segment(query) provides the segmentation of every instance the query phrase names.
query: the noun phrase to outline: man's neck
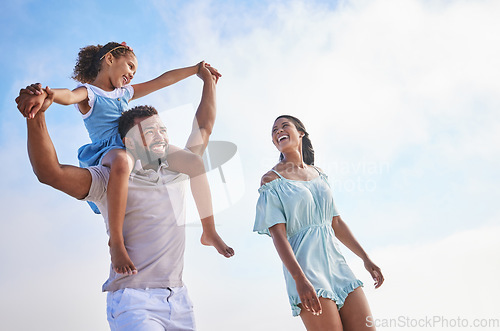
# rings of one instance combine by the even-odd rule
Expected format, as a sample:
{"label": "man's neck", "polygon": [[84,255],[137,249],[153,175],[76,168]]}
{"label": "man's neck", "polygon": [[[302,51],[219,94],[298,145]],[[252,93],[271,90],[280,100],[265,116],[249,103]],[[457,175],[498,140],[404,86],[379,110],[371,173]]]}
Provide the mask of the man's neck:
{"label": "man's neck", "polygon": [[[134,170],[158,170],[158,169],[161,165],[163,163],[161,159],[157,159],[151,162],[149,159],[147,162],[143,162],[145,161],[141,159],[135,159],[135,163]],[[140,162],[140,169],[137,169],[138,165],[138,162]]]}

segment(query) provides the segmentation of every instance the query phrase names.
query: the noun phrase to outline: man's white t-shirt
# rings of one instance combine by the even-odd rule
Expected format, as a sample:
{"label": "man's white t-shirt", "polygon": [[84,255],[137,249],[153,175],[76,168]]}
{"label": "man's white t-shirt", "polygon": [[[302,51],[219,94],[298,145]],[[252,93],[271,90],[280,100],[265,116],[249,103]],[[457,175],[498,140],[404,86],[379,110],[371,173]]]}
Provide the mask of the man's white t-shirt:
{"label": "man's white t-shirt", "polygon": [[[130,258],[139,272],[134,275],[125,275],[116,273],[111,266],[109,278],[103,285],[103,291],[113,291],[124,288],[162,288],[183,286],[182,275],[184,260],[185,238],[185,196],[189,177],[185,174],[169,171],[165,164],[160,164],[157,170],[143,169],[139,160],[129,179],[128,196],[123,231],[125,246]],[[110,171],[108,167],[101,165],[87,168],[92,176],[92,184],[88,195],[84,200],[94,201],[103,215],[108,230],[107,188]]]}

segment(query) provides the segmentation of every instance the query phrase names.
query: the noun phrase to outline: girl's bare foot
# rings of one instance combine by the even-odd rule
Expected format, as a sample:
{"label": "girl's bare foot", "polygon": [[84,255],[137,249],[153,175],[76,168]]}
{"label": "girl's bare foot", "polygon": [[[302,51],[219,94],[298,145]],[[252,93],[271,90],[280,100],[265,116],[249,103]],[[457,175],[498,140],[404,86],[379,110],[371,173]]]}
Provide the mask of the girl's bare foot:
{"label": "girl's bare foot", "polygon": [[220,254],[228,258],[233,256],[234,252],[233,248],[229,247],[225,243],[216,232],[212,233],[209,234],[204,231],[202,235],[200,240],[203,245],[210,246],[214,246]]}
{"label": "girl's bare foot", "polygon": [[137,270],[130,258],[123,243],[119,244],[120,243],[113,244],[109,241],[111,260],[113,268],[116,273],[132,275],[137,273]]}

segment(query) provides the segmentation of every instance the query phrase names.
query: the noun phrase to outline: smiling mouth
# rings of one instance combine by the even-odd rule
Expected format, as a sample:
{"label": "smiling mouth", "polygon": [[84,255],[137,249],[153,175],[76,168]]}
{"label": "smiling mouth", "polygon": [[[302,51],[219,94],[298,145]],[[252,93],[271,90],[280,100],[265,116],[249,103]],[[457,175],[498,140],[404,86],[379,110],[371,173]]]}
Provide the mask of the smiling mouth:
{"label": "smiling mouth", "polygon": [[285,139],[289,139],[289,136],[288,135],[284,135],[282,136],[277,139],[278,143],[279,143]]}
{"label": "smiling mouth", "polygon": [[125,76],[123,76],[124,85],[126,85],[128,81],[128,78]]}
{"label": "smiling mouth", "polygon": [[165,142],[157,142],[159,143],[154,143],[150,145],[150,150],[157,153],[162,153],[164,152],[167,145]]}

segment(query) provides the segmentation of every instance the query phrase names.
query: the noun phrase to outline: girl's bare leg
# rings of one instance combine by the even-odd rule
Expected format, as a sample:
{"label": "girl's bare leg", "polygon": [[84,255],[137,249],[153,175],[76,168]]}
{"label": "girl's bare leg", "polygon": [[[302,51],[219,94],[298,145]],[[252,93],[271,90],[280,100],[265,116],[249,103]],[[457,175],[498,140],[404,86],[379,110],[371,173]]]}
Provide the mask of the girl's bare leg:
{"label": "girl's bare leg", "polygon": [[202,224],[203,232],[200,240],[203,245],[210,246],[214,246],[219,253],[224,256],[228,258],[234,255],[234,250],[225,243],[216,231],[215,227],[214,218],[212,215],[201,220]]}
{"label": "girl's bare leg", "polygon": [[183,150],[170,144],[167,161],[171,170],[188,174],[190,177],[190,185],[194,200],[201,219],[203,231],[200,241],[203,245],[215,247],[220,254],[228,258],[234,255],[234,250],[226,244],[218,234],[216,230],[213,213],[211,193],[202,158],[194,153]]}
{"label": "girl's bare leg", "polygon": [[109,242],[111,261],[115,272],[123,274],[136,274],[137,270],[126,251],[123,234],[123,226],[126,208],[128,189],[128,181],[133,162],[124,149],[114,149],[109,152],[103,157],[102,164],[111,167],[109,180],[107,188],[108,213],[109,235],[110,237]]}
{"label": "girl's bare leg", "polygon": [[234,256],[234,250],[225,243],[216,231],[213,213],[211,195],[207,177],[203,167],[203,163],[200,163],[200,175],[190,177],[191,190],[201,218],[203,232],[200,240],[203,245],[215,247],[220,254],[228,258]]}
{"label": "girl's bare leg", "polygon": [[372,331],[376,330],[375,326],[369,327],[372,323],[368,323],[367,318],[368,316],[372,316],[366,297],[361,287],[358,287],[348,295],[345,301],[344,305],[340,310],[340,315],[342,322],[345,331],[354,331],[367,330]]}
{"label": "girl's bare leg", "polygon": [[322,313],[319,315],[313,315],[313,313],[303,308],[301,304],[299,304],[301,311],[300,316],[305,326],[308,331],[343,331],[342,322],[335,301],[325,298],[319,296],[319,300],[322,308]]}

